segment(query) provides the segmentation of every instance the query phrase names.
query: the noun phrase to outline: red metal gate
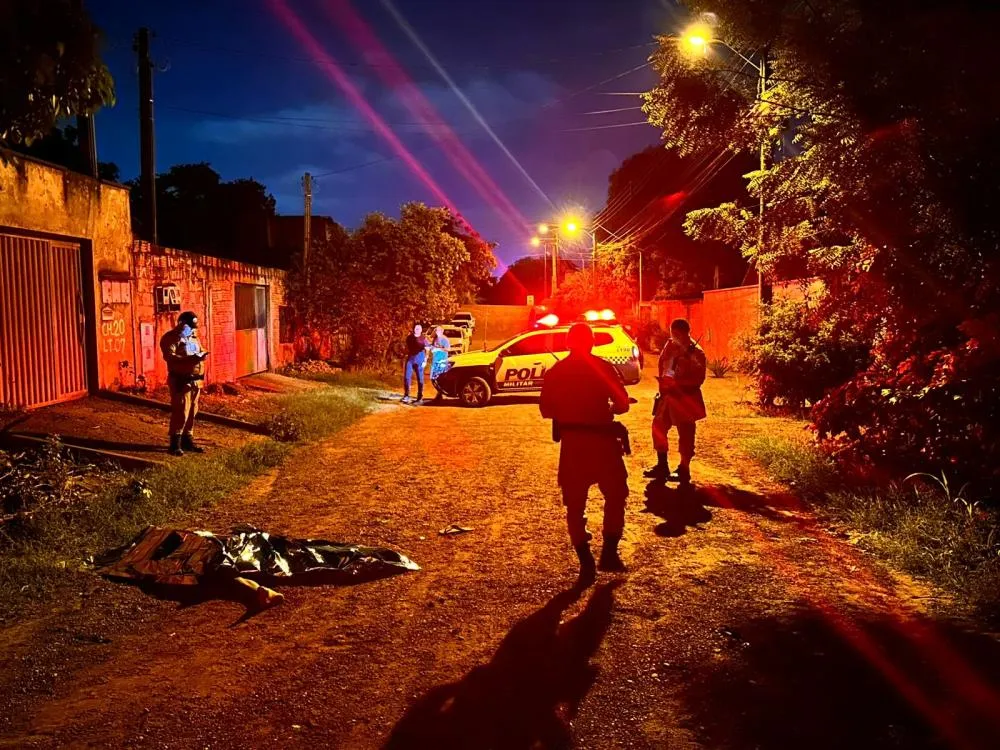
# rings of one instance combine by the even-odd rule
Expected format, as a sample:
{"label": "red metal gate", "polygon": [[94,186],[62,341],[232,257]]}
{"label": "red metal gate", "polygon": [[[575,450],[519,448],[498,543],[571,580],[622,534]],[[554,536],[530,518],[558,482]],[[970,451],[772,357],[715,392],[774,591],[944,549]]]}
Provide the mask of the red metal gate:
{"label": "red metal gate", "polygon": [[84,395],[87,391],[85,344],[85,328],[80,245],[41,239],[0,234],[0,405],[21,407],[35,407]]}

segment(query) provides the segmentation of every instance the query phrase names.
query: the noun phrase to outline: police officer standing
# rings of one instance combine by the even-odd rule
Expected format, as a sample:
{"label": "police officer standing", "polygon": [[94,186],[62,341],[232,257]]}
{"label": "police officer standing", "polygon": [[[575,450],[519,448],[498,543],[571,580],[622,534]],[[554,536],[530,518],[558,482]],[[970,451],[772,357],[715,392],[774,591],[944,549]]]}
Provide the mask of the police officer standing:
{"label": "police officer standing", "polygon": [[591,354],[594,338],[591,328],[582,322],[571,326],[567,336],[569,355],[550,369],[545,375],[540,401],[541,416],[553,420],[553,438],[561,442],[558,479],[566,509],[569,536],[580,561],[580,582],[590,585],[596,577],[596,564],[589,545],[591,535],[587,532],[585,510],[590,486],[597,484],[604,498],[603,541],[600,563],[601,570],[624,571],[624,566],[616,550],[624,529],[625,505],[629,492],[623,452],[627,452],[627,433],[622,425],[615,423],[614,416],[629,411],[629,397],[614,367],[606,361]]}
{"label": "police officer standing", "polygon": [[[643,474],[646,478],[677,481],[684,485],[690,484],[690,464],[695,452],[696,422],[706,417],[706,409],[701,389],[706,377],[706,357],[704,351],[690,337],[690,325],[686,319],[675,319],[671,325],[671,337],[660,354],[658,365],[659,394],[654,409],[652,428],[653,445],[657,453],[657,464]],[[674,426],[678,431],[680,462],[675,473],[670,472],[668,461],[668,430]]]}
{"label": "police officer standing", "polygon": [[197,333],[198,319],[194,312],[186,311],[178,316],[177,325],[161,338],[160,346],[168,371],[168,385],[171,397],[170,438],[170,453],[179,457],[186,451],[200,453],[204,451],[194,443],[192,432],[198,409],[198,403],[204,375],[204,360],[209,354],[202,349]]}

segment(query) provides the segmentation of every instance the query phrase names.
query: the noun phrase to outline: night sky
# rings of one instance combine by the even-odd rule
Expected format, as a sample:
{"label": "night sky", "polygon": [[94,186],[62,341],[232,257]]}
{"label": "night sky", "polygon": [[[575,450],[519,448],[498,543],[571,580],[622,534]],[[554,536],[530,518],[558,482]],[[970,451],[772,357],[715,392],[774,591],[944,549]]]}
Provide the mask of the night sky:
{"label": "night sky", "polygon": [[[485,238],[500,243],[497,254],[505,263],[530,253],[528,224],[552,216],[556,208],[575,205],[597,211],[604,203],[608,175],[624,157],[658,140],[658,134],[636,109],[597,115],[586,112],[639,106],[639,98],[603,93],[643,91],[653,84],[648,66],[605,82],[645,63],[655,34],[675,31],[681,21],[670,0],[394,0],[394,6],[527,173],[525,177],[468,111],[381,0],[140,0],[88,0],[87,7],[107,35],[105,57],[117,84],[118,104],[97,117],[99,158],[119,164],[124,180],[138,173],[137,76],[132,40],[135,29],[146,25],[154,31],[153,55],[162,70],[154,78],[158,172],[178,163],[207,161],[226,179],[250,176],[264,183],[277,200],[278,213],[302,214],[301,176],[307,170],[316,176],[313,210],[351,227],[376,209],[396,216],[400,203],[414,199],[440,206],[444,195]],[[421,165],[408,164],[335,82],[337,71],[322,59],[327,55]],[[433,137],[450,131],[456,139],[443,145]],[[430,118],[425,102],[438,114]]]}

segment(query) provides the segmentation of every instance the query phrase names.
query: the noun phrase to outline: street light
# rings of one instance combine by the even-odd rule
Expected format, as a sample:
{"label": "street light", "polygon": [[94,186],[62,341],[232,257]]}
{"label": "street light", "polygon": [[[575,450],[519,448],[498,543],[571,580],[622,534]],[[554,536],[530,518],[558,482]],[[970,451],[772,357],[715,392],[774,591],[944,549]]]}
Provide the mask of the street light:
{"label": "street light", "polygon": [[[725,47],[758,72],[757,97],[760,102],[764,103],[767,90],[767,52],[761,54],[759,62],[755,62],[726,42],[715,37],[711,24],[700,22],[689,27],[680,38],[693,50],[707,55],[709,45],[716,44]],[[772,293],[770,284],[764,283],[764,276],[758,264],[758,289],[759,301],[763,304],[770,304]],[[765,198],[762,190],[760,197],[759,207],[758,254],[764,251],[764,224]],[[760,172],[766,171],[767,166],[767,150],[770,143],[766,129],[762,136],[760,146]]]}
{"label": "street light", "polygon": [[531,246],[536,248],[541,245],[541,241],[540,237],[536,236],[533,236],[530,241]]}

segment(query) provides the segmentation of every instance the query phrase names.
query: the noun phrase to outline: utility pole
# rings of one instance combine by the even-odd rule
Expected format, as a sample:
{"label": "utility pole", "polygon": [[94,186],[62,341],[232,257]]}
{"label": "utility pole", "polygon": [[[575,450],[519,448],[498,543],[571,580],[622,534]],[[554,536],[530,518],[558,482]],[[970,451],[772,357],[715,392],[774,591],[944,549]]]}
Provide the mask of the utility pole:
{"label": "utility pole", "polygon": [[153,104],[153,64],[150,58],[150,30],[144,27],[138,30],[134,49],[137,53],[138,60],[141,163],[140,186],[144,197],[142,223],[145,239],[155,245],[158,241],[157,222],[155,160],[155,138]]}
{"label": "utility pole", "polygon": [[308,259],[311,243],[311,226],[312,204],[312,177],[310,173],[306,172],[303,177],[302,181],[304,192],[304,227],[303,270],[306,282],[308,285],[309,269]]}
{"label": "utility pole", "polygon": [[[764,251],[765,235],[764,225],[765,203],[764,193],[762,189],[760,196],[759,207],[758,258],[757,264],[758,278],[758,297],[761,305],[770,305],[772,300],[772,289],[771,284],[765,281],[764,274],[760,266],[759,255]],[[759,80],[758,89],[762,107],[767,89],[767,50],[761,53],[759,68]],[[767,167],[767,152],[770,142],[766,129],[761,138],[760,151],[760,171],[763,172]]]}
{"label": "utility pole", "polygon": [[[96,136],[94,122],[94,115],[77,115],[78,143],[88,175],[96,180],[99,176],[99,172],[96,148]],[[82,12],[83,8],[83,0],[73,0],[72,7],[76,10]]]}
{"label": "utility pole", "polygon": [[643,256],[641,248],[638,251],[638,314],[641,315],[643,292]]}
{"label": "utility pole", "polygon": [[558,239],[559,235],[558,227],[553,234],[552,251],[552,276],[551,293],[554,297],[558,287],[558,259],[559,255],[558,248],[559,243]]}

